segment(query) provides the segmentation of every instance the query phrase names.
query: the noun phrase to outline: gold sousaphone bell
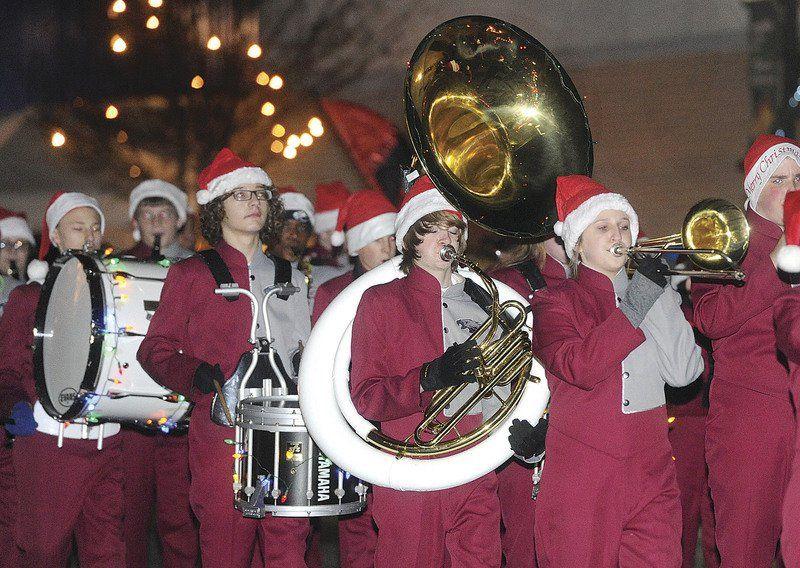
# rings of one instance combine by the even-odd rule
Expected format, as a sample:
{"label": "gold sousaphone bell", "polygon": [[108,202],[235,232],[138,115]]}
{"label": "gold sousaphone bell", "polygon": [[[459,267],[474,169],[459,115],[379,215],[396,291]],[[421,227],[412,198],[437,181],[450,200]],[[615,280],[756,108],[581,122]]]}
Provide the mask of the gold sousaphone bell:
{"label": "gold sousaphone bell", "polygon": [[[554,199],[556,177],[574,173],[591,174],[593,152],[588,120],[579,94],[562,66],[542,44],[519,28],[500,20],[481,16],[465,16],[440,24],[423,39],[410,61],[405,83],[405,113],[413,146],[425,170],[446,198],[471,220],[500,235],[534,238],[548,235],[555,220]],[[398,456],[435,457],[480,442],[507,419],[517,404],[527,380],[541,380],[530,376],[532,357],[524,303],[511,300],[501,303],[494,282],[475,264],[446,246],[441,258],[455,260],[477,273],[492,298],[490,317],[472,336],[481,352],[476,391],[460,408],[451,408],[448,419],[441,416],[467,385],[437,390],[413,436],[404,441],[394,440],[375,430],[368,437],[369,443]],[[488,397],[498,398],[500,408],[470,432],[458,432],[457,422]]]}

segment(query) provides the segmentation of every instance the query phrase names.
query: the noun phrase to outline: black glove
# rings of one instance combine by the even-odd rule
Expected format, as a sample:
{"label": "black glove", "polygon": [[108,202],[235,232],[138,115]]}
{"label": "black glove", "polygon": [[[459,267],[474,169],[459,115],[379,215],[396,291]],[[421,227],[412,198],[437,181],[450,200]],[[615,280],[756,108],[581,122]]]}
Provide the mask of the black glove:
{"label": "black glove", "polygon": [[210,393],[215,390],[214,381],[216,380],[221,386],[224,382],[225,378],[222,372],[219,364],[211,365],[206,362],[202,362],[197,368],[194,374],[193,383],[194,387],[198,389],[201,393],[206,394]]}
{"label": "black glove", "polygon": [[461,344],[456,344],[448,348],[442,356],[422,366],[420,377],[420,383],[423,390],[432,391],[463,384],[476,382],[475,371],[480,365],[480,352],[474,340],[469,340]]}
{"label": "black glove", "polygon": [[544,415],[539,421],[535,427],[531,425],[529,421],[525,420],[514,419],[509,429],[510,434],[508,438],[512,451],[517,455],[527,460],[534,457],[542,454],[545,450],[545,439],[548,426],[548,420]]}
{"label": "black glove", "polygon": [[668,284],[667,276],[670,272],[667,264],[661,256],[645,256],[637,258],[637,265],[636,272],[641,274],[659,287],[664,288]]}

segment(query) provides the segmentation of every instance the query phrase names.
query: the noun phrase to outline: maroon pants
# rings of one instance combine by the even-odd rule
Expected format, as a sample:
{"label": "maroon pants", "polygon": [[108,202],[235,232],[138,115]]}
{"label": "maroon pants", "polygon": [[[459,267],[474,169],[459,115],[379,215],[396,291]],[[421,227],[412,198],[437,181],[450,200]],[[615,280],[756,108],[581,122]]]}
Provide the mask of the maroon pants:
{"label": "maroon pants", "polygon": [[706,568],[718,568],[720,563],[716,548],[713,512],[708,484],[708,476],[705,458],[705,426],[706,418],[703,414],[694,416],[677,416],[670,426],[669,437],[675,459],[677,480],[681,495],[681,503],[683,519],[682,545],[683,551],[683,568],[694,568],[698,531],[702,523],[702,549]]}
{"label": "maroon pants", "polygon": [[624,458],[615,458],[560,433],[551,426],[547,438],[548,457],[543,472],[540,495],[537,500],[535,529],[537,558],[540,568],[590,567],[595,568],[640,567],[678,568],[681,564],[681,520],[680,501],[671,449],[666,439],[643,449],[636,455]]}
{"label": "maroon pants", "polygon": [[234,496],[232,488],[234,446],[226,443],[226,439],[233,438],[235,430],[213,424],[210,419],[210,397],[198,403],[193,412],[189,433],[189,459],[191,475],[190,500],[192,508],[200,524],[200,544],[203,567],[250,568],[255,554],[254,547],[257,543],[264,568],[305,568],[304,556],[310,527],[308,519],[283,518],[268,516],[262,520],[244,518],[233,506]]}
{"label": "maroon pants", "polygon": [[118,435],[105,439],[103,450],[97,450],[96,441],[65,439],[62,448],[57,448],[57,437],[38,433],[15,439],[13,457],[19,505],[15,536],[22,551],[21,566],[28,568],[60,568],[66,566],[74,536],[77,546],[81,568],[124,568],[125,564],[123,535],[122,476],[119,462],[121,442]]}
{"label": "maroon pants", "polygon": [[440,491],[424,492],[402,492],[380,487],[373,487],[373,516],[378,529],[375,568],[441,568],[447,565],[462,568],[499,568],[501,560],[500,533],[500,516],[496,475],[492,473],[466,485]]}
{"label": "maroon pants", "polygon": [[19,552],[13,537],[13,531],[15,524],[15,516],[17,508],[17,498],[11,448],[6,446],[6,438],[5,433],[0,426],[0,568],[16,568],[20,565]]}
{"label": "maroon pants", "polygon": [[143,433],[132,429],[124,429],[120,434],[122,438],[123,498],[125,518],[124,523],[124,533],[126,545],[126,561],[128,568],[147,568],[147,547],[141,544],[147,542],[153,510],[156,510],[157,530],[162,546],[163,568],[194,568],[198,562],[199,552],[198,532],[189,502],[189,479],[188,436]]}
{"label": "maroon pants", "polygon": [[367,495],[367,507],[360,513],[356,515],[340,518],[338,525],[340,566],[350,568],[372,568],[374,564],[374,559],[377,542],[377,530],[373,521],[372,506],[372,494],[370,491]]}
{"label": "maroon pants", "polygon": [[800,566],[800,457],[796,447],[794,455],[791,477],[787,487],[783,504],[781,546],[781,551],[785,566],[789,567]]}
{"label": "maroon pants", "polygon": [[775,558],[781,531],[781,511],[782,501],[789,475],[790,460],[794,436],[794,418],[788,392],[785,399],[762,394],[715,378],[711,388],[711,399],[706,432],[706,453],[709,471],[709,484],[713,501],[716,525],[715,532],[722,567],[769,568]]}
{"label": "maroon pants", "polygon": [[500,502],[501,514],[504,531],[502,535],[502,550],[506,568],[536,568],[534,541],[535,539],[534,530],[535,502],[532,498],[533,484],[532,476],[534,468],[522,464],[513,458],[498,470],[498,494]]}

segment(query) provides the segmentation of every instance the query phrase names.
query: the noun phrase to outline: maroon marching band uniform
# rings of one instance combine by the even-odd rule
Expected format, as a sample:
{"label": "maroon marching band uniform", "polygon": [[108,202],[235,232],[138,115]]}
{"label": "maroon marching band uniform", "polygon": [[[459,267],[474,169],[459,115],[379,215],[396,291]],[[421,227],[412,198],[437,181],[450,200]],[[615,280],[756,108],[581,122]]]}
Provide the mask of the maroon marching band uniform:
{"label": "maroon marching band uniform", "polygon": [[[440,282],[423,269],[413,266],[408,276],[365,290],[353,323],[351,391],[355,407],[365,419],[379,421],[383,432],[396,439],[404,439],[413,432],[432,394],[420,392],[420,366],[444,353],[442,294]],[[373,516],[378,528],[378,540],[375,558],[375,567],[425,567],[438,568],[449,562],[452,566],[481,568],[499,567],[501,554],[499,533],[500,519],[496,474],[490,473],[468,484],[444,490],[424,492],[403,492],[377,486],[373,487]],[[480,424],[481,415],[467,415],[459,424],[469,431]]]}
{"label": "maroon marching band uniform", "polygon": [[[671,450],[667,436],[667,417],[664,405],[628,414],[622,410],[629,402],[624,386],[629,374],[623,371],[626,359],[646,340],[642,329],[633,327],[616,303],[615,281],[581,264],[576,277],[553,289],[547,289],[533,298],[534,352],[550,372],[550,423],[547,438],[548,455],[536,508],[537,559],[541,567],[582,566],[680,566],[680,502]],[[694,370],[691,356],[684,367],[673,371],[683,381]],[[670,355],[678,354],[670,347]]]}
{"label": "maroon marching band uniform", "polygon": [[[702,551],[706,568],[718,568],[720,562],[714,535],[714,520],[712,503],[708,482],[708,474],[705,456],[705,435],[708,410],[705,401],[711,375],[710,353],[704,345],[698,342],[701,347],[704,364],[704,370],[697,383],[672,392],[677,393],[691,389],[692,395],[690,399],[683,400],[683,394],[676,394],[681,398],[680,403],[671,402],[670,394],[667,395],[667,411],[670,418],[669,437],[675,460],[677,481],[681,493],[683,568],[694,568],[698,531],[702,522]],[[687,320],[695,327],[691,304],[683,303],[681,307]]]}
{"label": "maroon marching band uniform", "polygon": [[[532,499],[534,486],[531,468],[524,465],[515,459],[511,459],[498,470],[498,493],[504,530],[502,537],[502,549],[506,568],[536,567],[534,522],[536,501]],[[517,268],[511,266],[491,272],[492,277],[508,285],[530,302],[533,297],[533,291],[529,282]],[[545,255],[545,263],[540,271],[548,287],[555,287],[567,278],[567,269],[550,255]]]}
{"label": "maroon marching band uniform", "polygon": [[751,228],[749,249],[742,264],[747,280],[743,286],[694,283],[692,290],[695,320],[698,329],[712,341],[715,371],[711,389],[706,435],[706,452],[716,525],[715,533],[723,567],[769,567],[775,555],[781,529],[781,505],[789,473],[794,426],[794,414],[789,395],[787,370],[782,364],[776,349],[773,322],[773,304],[790,286],[780,280],[769,256],[783,232],[779,226],[748,210],[747,217]]}
{"label": "maroon marching band uniform", "polygon": [[[21,566],[48,568],[65,566],[74,536],[77,543],[81,567],[125,567],[122,527],[122,476],[119,464],[121,441],[117,435],[105,438],[102,450],[97,450],[97,440],[64,438],[62,448],[57,448],[57,437],[37,431],[33,435],[19,437],[15,440],[13,454],[18,502],[18,509],[14,537],[22,551]],[[4,394],[15,392],[24,395],[22,399],[32,404],[37,400],[33,375],[33,333],[35,312],[42,287],[37,283],[32,283],[13,290],[0,324],[0,381]]]}
{"label": "maroon marching band uniform", "polygon": [[[785,293],[775,304],[773,311],[777,345],[788,361],[790,372],[790,387],[796,409],[800,398],[800,289],[795,288]],[[784,562],[787,567],[800,566],[800,461],[797,456],[800,445],[800,436],[795,436],[791,476],[786,489],[782,513],[782,523],[781,550]]]}
{"label": "maroon marching band uniform", "polygon": [[[372,492],[367,494],[367,507],[362,513],[345,518],[340,518],[338,524],[340,566],[350,568],[371,568],[374,564],[374,557],[377,544],[377,532],[373,524],[372,509]],[[312,326],[316,322],[327,307],[354,279],[354,269],[346,273],[325,282],[318,288],[314,303],[312,315]]]}
{"label": "maroon marching band uniform", "polygon": [[[143,432],[133,428],[123,428],[121,434],[123,458],[122,462],[123,476],[124,532],[126,545],[126,563],[129,568],[145,568],[147,564],[147,540],[154,507],[156,512],[156,527],[162,546],[162,563],[165,568],[195,567],[199,557],[198,529],[189,502],[189,449],[188,436],[184,433]],[[141,241],[137,245],[121,254],[145,261],[151,259],[152,249]]]}
{"label": "maroon marching band uniform", "polygon": [[[159,305],[137,355],[142,367],[162,384],[178,392],[189,392],[195,404],[189,430],[189,458],[191,475],[190,502],[200,524],[200,542],[203,565],[211,567],[249,568],[254,555],[253,547],[256,540],[260,543],[260,553],[265,567],[305,568],[304,556],[309,528],[309,520],[267,516],[263,519],[244,518],[233,506],[232,477],[234,464],[233,449],[225,440],[233,437],[234,430],[212,423],[210,410],[214,393],[202,394],[193,388],[193,376],[200,362],[219,363],[225,376],[231,376],[242,354],[252,349],[247,339],[252,306],[247,298],[241,297],[232,302],[214,294],[217,284],[202,259],[196,256],[171,266],[166,280]],[[245,289],[250,287],[249,269],[245,255],[221,240],[215,247],[228,267],[235,282]]]}
{"label": "maroon marching band uniform", "polygon": [[[0,536],[0,568],[13,568],[19,565],[19,551],[13,537],[17,506],[17,499],[13,466],[11,442],[5,429],[0,428],[0,480]],[[4,400],[0,405],[0,416],[9,416],[12,405],[7,405]],[[2,392],[2,386],[0,386],[0,398],[5,398],[6,393]]]}

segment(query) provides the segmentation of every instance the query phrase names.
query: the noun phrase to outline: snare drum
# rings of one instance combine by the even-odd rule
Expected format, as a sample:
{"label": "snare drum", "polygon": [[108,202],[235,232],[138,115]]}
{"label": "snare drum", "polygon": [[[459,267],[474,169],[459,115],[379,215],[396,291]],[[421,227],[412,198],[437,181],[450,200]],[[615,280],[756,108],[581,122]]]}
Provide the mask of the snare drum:
{"label": "snare drum", "polygon": [[46,412],[58,420],[67,421],[83,418],[90,423],[107,422],[131,423],[167,432],[186,423],[191,405],[183,396],[159,385],[142,369],[136,359],[136,354],[159,300],[168,265],[113,258],[103,260],[91,255],[76,253],[57,260],[49,270],[36,311],[35,328],[34,372],[39,399]]}
{"label": "snare drum", "polygon": [[320,451],[307,432],[297,401],[298,395],[251,397],[241,401],[237,410],[237,427],[241,429],[241,448],[235,456],[235,480],[242,480],[236,483],[235,507],[246,517],[261,518],[268,513],[274,516],[299,517],[336,516],[357,513],[366,507],[367,486],[358,479],[337,467]]}

